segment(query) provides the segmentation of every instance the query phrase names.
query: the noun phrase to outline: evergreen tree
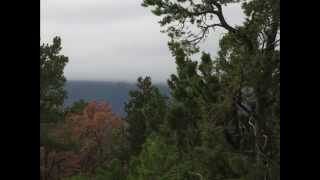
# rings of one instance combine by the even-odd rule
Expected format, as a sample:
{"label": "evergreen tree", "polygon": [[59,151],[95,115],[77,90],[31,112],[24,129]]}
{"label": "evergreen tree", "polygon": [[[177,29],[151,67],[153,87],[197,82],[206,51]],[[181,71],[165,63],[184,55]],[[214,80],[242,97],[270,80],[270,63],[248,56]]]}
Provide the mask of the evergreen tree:
{"label": "evergreen tree", "polygon": [[128,131],[128,137],[130,142],[130,146],[133,153],[136,154],[140,152],[141,146],[144,142],[146,137],[153,132],[157,132],[162,122],[164,121],[166,113],[166,102],[165,97],[161,95],[160,91],[156,87],[152,85],[150,77],[143,78],[139,77],[137,85],[138,89],[133,91],[129,92],[130,99],[125,105],[125,110],[127,114],[126,120],[129,124]]}
{"label": "evergreen tree", "polygon": [[178,167],[176,165],[178,162],[177,150],[175,145],[168,145],[163,137],[154,135],[150,135],[146,140],[145,144],[143,145],[143,149],[138,157],[134,157],[131,161],[130,167],[130,171],[127,180],[137,180],[152,179],[156,180],[173,179],[181,179],[177,173]]}
{"label": "evergreen tree", "polygon": [[52,177],[51,167],[55,165],[55,160],[51,161],[53,156],[54,159],[56,153],[62,151],[69,149],[65,144],[61,143],[54,135],[53,131],[61,125],[56,123],[59,120],[63,120],[63,104],[66,93],[64,89],[65,78],[63,74],[64,67],[68,61],[68,58],[60,54],[61,48],[61,39],[58,37],[54,37],[52,45],[46,44],[40,45],[40,145],[41,149],[40,153],[41,161],[41,178],[46,180]]}
{"label": "evergreen tree", "polygon": [[69,59],[65,56],[60,54],[61,48],[62,50],[61,43],[61,39],[58,37],[54,37],[52,45],[46,44],[42,44],[40,47],[40,121],[56,121],[62,117],[63,106],[64,98],[66,97],[66,93],[64,89],[64,84],[66,80],[63,73],[64,68]]}
{"label": "evergreen tree", "polygon": [[87,102],[82,99],[80,100],[73,103],[73,104],[66,108],[64,110],[65,115],[79,113],[83,113],[83,111],[88,104],[88,102]]}

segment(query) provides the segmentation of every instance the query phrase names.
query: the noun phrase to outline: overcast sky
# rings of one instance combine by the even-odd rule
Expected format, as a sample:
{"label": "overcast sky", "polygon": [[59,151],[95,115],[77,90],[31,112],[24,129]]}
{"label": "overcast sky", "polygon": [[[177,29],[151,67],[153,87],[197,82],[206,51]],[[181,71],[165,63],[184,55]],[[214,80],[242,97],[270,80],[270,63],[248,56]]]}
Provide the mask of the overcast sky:
{"label": "overcast sky", "polygon": [[[68,80],[87,80],[120,81],[135,81],[140,76],[150,76],[154,82],[164,82],[169,78],[170,74],[175,73],[176,69],[175,63],[167,46],[168,39],[166,34],[160,33],[159,17],[154,16],[149,10],[141,6],[142,0],[41,0],[41,42],[52,42],[53,36],[60,36],[62,39],[63,54],[69,57],[69,62],[65,69],[65,74]],[[225,8],[225,15],[228,21],[232,25],[241,23],[243,18],[239,5],[234,5],[229,8]],[[206,42],[201,45],[202,49],[214,55],[218,49],[218,40],[222,34],[218,32],[210,35]]]}

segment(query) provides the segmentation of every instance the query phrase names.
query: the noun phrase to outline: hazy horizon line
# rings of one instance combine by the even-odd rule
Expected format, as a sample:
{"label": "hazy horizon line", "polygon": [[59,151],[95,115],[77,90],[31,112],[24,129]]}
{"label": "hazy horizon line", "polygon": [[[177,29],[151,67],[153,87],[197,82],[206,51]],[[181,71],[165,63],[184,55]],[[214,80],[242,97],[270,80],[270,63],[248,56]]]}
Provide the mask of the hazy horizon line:
{"label": "hazy horizon line", "polygon": [[[106,79],[102,80],[92,79],[93,80],[87,79],[66,79],[66,82],[105,82],[118,83],[135,84],[137,83],[137,80],[133,81],[134,80],[118,80],[108,79],[110,80]],[[151,79],[152,83],[155,84],[166,84],[167,86],[167,81],[153,81],[151,77]]]}

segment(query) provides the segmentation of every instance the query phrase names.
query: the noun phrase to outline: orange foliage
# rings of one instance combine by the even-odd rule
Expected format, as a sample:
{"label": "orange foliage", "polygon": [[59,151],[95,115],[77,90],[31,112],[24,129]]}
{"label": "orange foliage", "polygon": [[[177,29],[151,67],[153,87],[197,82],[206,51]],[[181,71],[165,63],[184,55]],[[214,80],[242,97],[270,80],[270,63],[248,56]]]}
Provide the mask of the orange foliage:
{"label": "orange foliage", "polygon": [[111,110],[111,106],[104,102],[98,103],[94,101],[89,103],[84,110],[82,114],[72,114],[67,118],[66,123],[68,128],[71,132],[71,136],[75,139],[80,140],[89,139],[97,141],[112,135],[110,134],[112,129],[121,127],[123,123],[123,120],[114,114]]}
{"label": "orange foliage", "polygon": [[[69,176],[78,171],[85,173],[90,173],[94,171],[96,167],[107,163],[109,158],[113,140],[112,131],[117,128],[121,128],[124,121],[112,112],[111,107],[108,103],[104,102],[99,103],[94,101],[87,105],[81,114],[69,114],[66,119],[64,124],[61,126],[56,128],[52,131],[56,138],[63,143],[68,144],[73,143],[78,144],[79,149],[61,151],[54,151],[46,152],[44,147],[40,152],[41,158],[45,163],[50,164],[54,163],[55,168],[51,168],[51,172],[49,173],[51,177],[55,176],[64,177]],[[49,172],[48,167],[45,172]],[[44,165],[42,168],[50,165]]]}
{"label": "orange foliage", "polygon": [[112,130],[116,128],[120,128],[123,124],[123,120],[114,114],[111,109],[111,106],[105,102],[98,103],[94,101],[89,103],[85,108],[82,114],[74,114],[69,116],[66,121],[67,129],[71,130],[70,131],[70,135],[73,141],[77,141],[80,145],[80,152],[81,158],[80,162],[82,171],[93,171],[95,167],[102,164],[106,162],[112,143]]}

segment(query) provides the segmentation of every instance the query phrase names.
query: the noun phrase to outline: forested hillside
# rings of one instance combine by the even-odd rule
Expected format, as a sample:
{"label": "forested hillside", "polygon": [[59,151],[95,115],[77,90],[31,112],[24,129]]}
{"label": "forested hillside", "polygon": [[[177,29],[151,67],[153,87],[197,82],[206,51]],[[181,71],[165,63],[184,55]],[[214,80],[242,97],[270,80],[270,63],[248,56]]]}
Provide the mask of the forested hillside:
{"label": "forested hillside", "polygon": [[[65,106],[70,106],[75,102],[81,100],[90,101],[94,100],[101,101],[108,101],[110,104],[114,112],[122,116],[125,114],[124,109],[124,103],[128,100],[129,96],[129,91],[137,89],[135,83],[120,82],[86,81],[67,81],[65,85],[65,89],[67,93],[67,97],[64,102]],[[161,93],[169,97],[170,95],[169,91],[169,87],[165,84],[155,84],[160,89]]]}

